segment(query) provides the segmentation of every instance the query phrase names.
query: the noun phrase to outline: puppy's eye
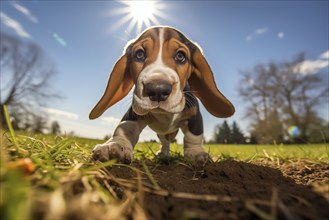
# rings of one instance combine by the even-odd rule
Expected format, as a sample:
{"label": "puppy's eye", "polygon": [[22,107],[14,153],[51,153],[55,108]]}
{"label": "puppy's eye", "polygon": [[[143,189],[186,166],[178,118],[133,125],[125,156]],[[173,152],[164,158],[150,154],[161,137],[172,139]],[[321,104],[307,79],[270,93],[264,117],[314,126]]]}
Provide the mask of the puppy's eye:
{"label": "puppy's eye", "polygon": [[136,51],[135,55],[135,59],[140,62],[144,61],[146,57],[145,51],[141,49],[140,49]]}
{"label": "puppy's eye", "polygon": [[176,54],[174,60],[175,58],[176,62],[183,63],[186,61],[186,56],[184,52],[182,51],[178,51]]}

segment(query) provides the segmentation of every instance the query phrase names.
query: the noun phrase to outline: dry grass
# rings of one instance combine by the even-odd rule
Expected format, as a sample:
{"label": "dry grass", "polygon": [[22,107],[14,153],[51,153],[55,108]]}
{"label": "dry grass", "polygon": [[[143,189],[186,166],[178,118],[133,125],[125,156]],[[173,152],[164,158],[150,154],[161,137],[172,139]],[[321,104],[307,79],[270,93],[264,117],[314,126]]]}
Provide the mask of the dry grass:
{"label": "dry grass", "polygon": [[[101,141],[78,138],[22,133],[16,134],[10,127],[9,131],[1,131],[1,136],[0,199],[1,219],[116,219],[147,219],[146,213],[143,208],[144,194],[149,193],[161,196],[171,196],[175,198],[210,201],[233,202],[237,198],[178,192],[173,193],[160,188],[153,176],[152,172],[144,162],[144,172],[131,166],[119,164],[114,161],[109,161],[105,163],[90,161],[91,151],[94,145]],[[246,207],[262,219],[275,219],[277,210],[286,213],[286,217],[289,218],[289,210],[281,203],[276,191],[274,189],[271,201],[260,201],[254,200],[246,201]],[[245,158],[246,161],[263,161],[259,163],[271,166],[279,166],[288,161],[298,161],[298,158],[284,157],[284,147],[280,146],[270,154],[268,149],[262,152],[257,149],[257,155],[252,154]],[[163,163],[154,154],[159,146],[150,144],[139,144],[135,150],[136,157],[140,159],[150,158],[154,164]],[[113,176],[107,168],[113,166],[125,166],[135,173],[136,179],[121,179]],[[180,154],[174,153],[173,157],[169,158],[165,163],[180,163],[194,170],[193,165],[184,160]],[[323,163],[328,163],[328,150],[326,145],[324,151],[315,163],[313,155],[310,163],[303,168],[308,169],[312,164]],[[225,153],[217,154],[218,146],[208,146],[213,156],[220,155],[217,159],[222,160],[233,156]],[[266,213],[258,206],[268,206],[271,211]],[[237,153],[234,158],[240,159]],[[146,175],[147,181],[143,180]]]}

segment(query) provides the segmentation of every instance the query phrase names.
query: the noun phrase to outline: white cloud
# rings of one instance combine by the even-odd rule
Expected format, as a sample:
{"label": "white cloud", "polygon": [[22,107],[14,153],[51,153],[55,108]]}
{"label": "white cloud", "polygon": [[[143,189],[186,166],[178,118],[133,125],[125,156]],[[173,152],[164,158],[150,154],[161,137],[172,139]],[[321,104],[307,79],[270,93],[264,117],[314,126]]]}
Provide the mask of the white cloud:
{"label": "white cloud", "polygon": [[19,4],[14,2],[12,2],[11,5],[17,10],[26,16],[30,21],[34,23],[38,23],[38,19],[26,8]]}
{"label": "white cloud", "polygon": [[262,28],[256,29],[254,33],[257,35],[260,35],[265,33],[269,30],[267,29],[269,28],[266,27]]}
{"label": "white cloud", "polygon": [[318,73],[320,70],[329,66],[329,60],[306,60],[296,65],[294,69],[294,72],[300,74],[305,75]]}
{"label": "white cloud", "polygon": [[43,107],[42,110],[47,113],[52,115],[57,116],[63,117],[71,120],[77,120],[79,118],[78,114],[73,113],[60,110],[56,109]]}
{"label": "white cloud", "polygon": [[107,124],[108,124],[112,125],[117,126],[121,120],[117,118],[109,116],[107,117],[102,117],[101,120]]}
{"label": "white cloud", "polygon": [[285,37],[285,33],[283,32],[279,32],[277,36],[280,40],[281,39]]}
{"label": "white cloud", "polygon": [[327,51],[321,54],[320,57],[322,59],[329,59],[329,50],[327,50]]}
{"label": "white cloud", "polygon": [[269,28],[265,27],[263,28],[259,28],[255,30],[252,34],[247,35],[245,39],[247,40],[245,41],[250,41],[254,38],[258,36],[256,35],[261,35],[266,33],[267,31],[268,33]]}
{"label": "white cloud", "polygon": [[4,13],[0,11],[0,19],[3,24],[8,27],[12,29],[21,37],[27,38],[31,38],[30,34],[25,30],[21,24]]}

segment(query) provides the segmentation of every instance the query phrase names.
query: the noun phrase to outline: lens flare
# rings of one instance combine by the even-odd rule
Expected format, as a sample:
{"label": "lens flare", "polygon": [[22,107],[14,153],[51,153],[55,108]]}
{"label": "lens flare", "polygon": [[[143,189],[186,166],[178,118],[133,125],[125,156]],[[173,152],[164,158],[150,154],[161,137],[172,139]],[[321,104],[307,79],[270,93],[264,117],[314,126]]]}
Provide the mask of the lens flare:
{"label": "lens flare", "polygon": [[288,132],[291,137],[295,137],[299,136],[301,132],[299,127],[294,125],[293,125],[288,128]]}
{"label": "lens flare", "polygon": [[62,46],[65,47],[67,46],[67,42],[56,33],[52,33],[53,38]]}

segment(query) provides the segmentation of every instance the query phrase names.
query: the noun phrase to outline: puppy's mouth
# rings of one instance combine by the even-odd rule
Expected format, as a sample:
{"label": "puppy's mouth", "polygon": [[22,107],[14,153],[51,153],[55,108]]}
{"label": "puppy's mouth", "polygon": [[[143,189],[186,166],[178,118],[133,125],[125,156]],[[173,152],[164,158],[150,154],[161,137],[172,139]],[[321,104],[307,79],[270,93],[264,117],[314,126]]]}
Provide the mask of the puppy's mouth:
{"label": "puppy's mouth", "polygon": [[150,99],[146,97],[140,97],[134,93],[132,107],[134,112],[138,115],[145,115],[149,113],[178,113],[182,111],[183,111],[185,104],[185,99],[183,95],[178,95],[177,99],[172,99],[170,96],[170,100],[162,101],[153,101]]}

